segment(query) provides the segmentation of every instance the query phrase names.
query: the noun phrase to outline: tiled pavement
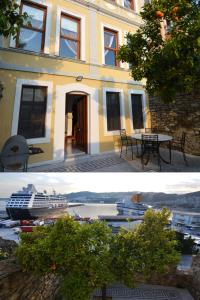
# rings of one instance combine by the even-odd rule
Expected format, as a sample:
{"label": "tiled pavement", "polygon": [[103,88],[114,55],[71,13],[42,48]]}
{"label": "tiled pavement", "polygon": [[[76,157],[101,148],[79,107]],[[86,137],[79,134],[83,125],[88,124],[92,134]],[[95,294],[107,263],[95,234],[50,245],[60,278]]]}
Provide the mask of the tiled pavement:
{"label": "tiled pavement", "polygon": [[[158,172],[159,170],[157,163],[157,159],[152,156],[147,166],[146,165],[143,171],[141,167],[141,160],[134,155],[133,160],[129,151],[127,156],[124,153],[122,158],[120,158],[119,153],[112,153],[107,153],[95,155],[90,155],[78,156],[60,163],[50,164],[37,167],[30,167],[28,171],[31,172],[142,172],[140,171],[147,172]],[[188,166],[185,165],[182,155],[182,153],[173,150],[172,155],[172,165],[162,163],[162,172],[200,172],[200,156],[187,155]],[[166,149],[162,149],[161,152],[164,158],[168,159],[168,152]]]}
{"label": "tiled pavement", "polygon": [[[118,284],[119,285],[114,285],[107,288],[107,297],[112,296],[112,300],[194,300],[193,298],[186,289],[180,289],[172,287],[168,287],[153,285],[148,285],[144,284],[137,287],[133,289],[127,288],[125,286]],[[94,292],[93,296],[101,296],[101,291],[102,290],[98,289]]]}

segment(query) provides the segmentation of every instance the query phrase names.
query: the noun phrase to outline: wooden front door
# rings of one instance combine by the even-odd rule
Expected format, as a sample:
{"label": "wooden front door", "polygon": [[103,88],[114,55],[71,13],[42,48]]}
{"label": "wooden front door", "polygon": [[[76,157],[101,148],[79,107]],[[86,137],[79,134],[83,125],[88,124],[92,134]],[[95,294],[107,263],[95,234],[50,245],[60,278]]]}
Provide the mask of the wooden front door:
{"label": "wooden front door", "polygon": [[77,115],[76,134],[76,146],[80,149],[87,153],[88,149],[87,144],[88,136],[87,131],[88,126],[87,121],[87,97],[86,95],[82,97],[77,101]]}

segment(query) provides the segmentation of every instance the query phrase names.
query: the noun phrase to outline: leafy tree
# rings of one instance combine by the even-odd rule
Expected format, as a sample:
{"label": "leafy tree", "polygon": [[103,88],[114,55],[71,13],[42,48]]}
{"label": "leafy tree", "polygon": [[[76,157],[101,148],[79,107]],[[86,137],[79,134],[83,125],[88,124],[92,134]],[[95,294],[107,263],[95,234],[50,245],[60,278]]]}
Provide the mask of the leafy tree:
{"label": "leafy tree", "polygon": [[148,279],[153,274],[166,273],[170,266],[176,266],[179,261],[180,256],[176,249],[177,242],[175,232],[167,228],[170,212],[166,209],[161,210],[163,211],[157,212],[149,210],[145,213],[143,222],[137,226],[135,230],[126,232],[122,231],[116,236],[115,241],[112,246],[112,253],[114,253],[114,258],[113,271],[118,279],[118,280],[123,281],[128,286],[134,286],[137,280],[138,275],[139,275]]}
{"label": "leafy tree", "polygon": [[19,261],[24,270],[35,272],[37,274],[56,273],[61,279],[62,287],[62,291],[66,298],[72,300],[87,300],[95,288],[104,286],[113,281],[113,276],[110,270],[111,259],[110,252],[110,246],[112,238],[112,233],[108,226],[99,222],[95,222],[92,224],[87,224],[81,225],[69,217],[59,220],[53,227],[42,227],[36,228],[32,234],[21,234],[21,243],[16,253]]}
{"label": "leafy tree", "polygon": [[91,294],[95,288],[102,288],[102,299],[106,300],[106,286],[116,280],[124,283],[129,286],[134,286],[137,274],[147,277],[154,273],[161,273],[166,271],[170,265],[175,265],[178,261],[179,257],[178,253],[175,249],[176,243],[174,232],[165,228],[168,221],[169,213],[166,209],[161,212],[155,212],[151,210],[145,213],[144,221],[134,231],[122,231],[114,236],[109,227],[105,224],[97,221],[92,224],[85,224],[81,225],[69,217],[61,219],[53,226],[36,228],[33,233],[25,234],[21,233],[21,242],[16,252],[18,260],[24,270],[34,272],[37,274],[56,273],[61,279],[62,289],[63,294],[67,299],[74,300],[88,300]]}
{"label": "leafy tree", "polygon": [[143,23],[135,34],[127,33],[127,45],[120,46],[119,57],[121,60],[130,63],[132,76],[136,80],[146,79],[146,90],[152,96],[159,96],[163,102],[171,102],[175,100],[176,93],[191,93],[199,86],[200,76],[200,1],[192,0],[153,0],[149,3],[144,5],[143,11],[140,13],[143,21]]}
{"label": "leafy tree", "polygon": [[28,21],[30,25],[30,19],[27,13],[20,14],[20,10],[19,6],[15,0],[1,0],[0,3],[0,35],[4,35],[2,36],[7,37],[11,34],[15,38],[17,34],[21,26],[22,26],[24,22]]}

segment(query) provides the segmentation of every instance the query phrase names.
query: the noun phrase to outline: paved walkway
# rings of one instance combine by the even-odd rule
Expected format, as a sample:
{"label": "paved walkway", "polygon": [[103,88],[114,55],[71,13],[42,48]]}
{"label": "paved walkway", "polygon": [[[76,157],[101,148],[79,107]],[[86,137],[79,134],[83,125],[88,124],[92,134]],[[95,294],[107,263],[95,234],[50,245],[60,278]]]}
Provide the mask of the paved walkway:
{"label": "paved walkway", "polygon": [[[186,289],[180,289],[172,287],[159,286],[155,285],[151,285],[143,284],[144,285],[140,285],[134,289],[126,288],[125,286],[121,285],[115,285],[108,287],[107,292],[107,296],[113,296],[112,300],[194,300],[193,298],[190,294]],[[101,292],[100,289],[97,289],[94,294],[94,296],[101,296]]]}
{"label": "paved walkway", "polygon": [[[120,158],[119,153],[107,153],[95,155],[90,155],[78,156],[65,161],[64,162],[40,166],[41,167],[30,167],[28,171],[31,172],[153,172],[158,172],[159,170],[156,157],[151,157],[148,165],[144,167],[143,171],[141,165],[141,160],[134,155],[133,160],[129,151],[127,156],[124,153],[122,158]],[[181,153],[173,150],[172,155],[172,165],[162,163],[162,172],[200,172],[200,156],[187,155],[188,166],[186,166]],[[168,159],[168,151],[162,148],[161,153],[164,158]]]}

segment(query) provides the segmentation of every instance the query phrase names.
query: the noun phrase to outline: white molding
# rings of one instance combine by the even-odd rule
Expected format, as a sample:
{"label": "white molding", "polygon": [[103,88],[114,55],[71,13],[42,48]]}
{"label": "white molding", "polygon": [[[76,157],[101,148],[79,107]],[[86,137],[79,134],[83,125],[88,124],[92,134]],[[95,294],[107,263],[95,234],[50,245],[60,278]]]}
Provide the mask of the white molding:
{"label": "white molding", "polygon": [[86,85],[78,83],[71,83],[73,84],[68,84],[64,86],[57,86],[56,89],[55,117],[54,134],[54,152],[53,159],[56,161],[63,161],[65,153],[64,137],[65,131],[65,112],[66,98],[66,94],[72,92],[82,92],[88,95],[88,154],[95,154],[99,153],[99,110],[98,95],[98,91],[96,88],[92,88]]}
{"label": "white molding", "polygon": [[[120,28],[113,26],[112,25],[107,23],[102,23],[101,21],[101,46],[102,44],[101,48],[102,56],[101,60],[103,65],[105,65],[105,61],[104,48],[104,28],[107,28],[115,31],[118,32],[118,46],[121,46],[123,44],[122,35],[122,30]],[[123,65],[121,61],[120,62],[120,67],[123,67]]]}
{"label": "white molding", "polygon": [[66,14],[80,19],[80,23],[81,43],[80,59],[84,61],[85,59],[86,46],[85,41],[85,16],[73,11],[64,9],[65,8],[59,7],[57,8],[56,27],[56,41],[55,50],[55,54],[59,56],[60,54],[60,29],[61,13],[65,13]]}
{"label": "white molding", "polygon": [[[47,0],[31,0],[31,2],[35,3],[40,4],[47,7],[46,21],[45,38],[44,49],[44,53],[49,54],[50,52],[50,31],[51,27],[52,11],[52,4]],[[13,38],[13,36],[11,36],[10,41],[10,47],[15,48],[16,48],[16,39]],[[18,4],[21,5],[21,0],[17,0]],[[27,52],[30,50],[26,50]]]}
{"label": "white molding", "polygon": [[119,130],[112,131],[108,131],[107,124],[107,113],[106,96],[106,92],[115,92],[120,94],[120,116],[121,128],[127,129],[126,128],[125,110],[124,103],[124,93],[122,89],[105,87],[103,89],[103,114],[104,132],[104,136],[108,136],[119,135]]}
{"label": "white molding", "polygon": [[52,103],[53,85],[54,84],[50,81],[32,80],[22,79],[17,79],[16,88],[15,98],[14,102],[14,106],[12,122],[11,136],[16,135],[18,132],[19,115],[21,98],[22,86],[25,85],[42,86],[47,87],[47,105],[45,123],[45,137],[29,139],[27,139],[28,144],[37,144],[48,143],[50,142],[51,126]]}
{"label": "white molding", "polygon": [[[86,79],[97,80],[105,82],[107,82],[122,83],[134,85],[144,86],[145,85],[141,82],[132,80],[130,76],[130,80],[118,80],[113,77],[111,79],[109,75],[108,77],[103,77],[97,74],[91,74],[87,75],[80,73],[62,71],[53,69],[45,68],[35,68],[27,66],[21,66],[13,64],[9,64],[6,62],[0,61],[0,69],[11,70],[27,72],[36,73],[47,74],[63,76],[76,77],[81,75]],[[115,69],[109,66],[105,66],[105,74],[106,72],[106,68],[112,68],[114,73]],[[122,72],[127,72],[127,70],[122,69],[118,69]],[[94,64],[90,64],[91,66]]]}
{"label": "white molding", "polygon": [[[137,90],[129,89],[128,92],[129,111],[131,126],[132,133],[142,132],[145,131],[147,120],[147,110],[146,95],[144,90]],[[131,98],[131,94],[138,94],[142,95],[142,104],[143,116],[144,128],[142,129],[137,129],[135,130],[133,126],[133,116],[132,107]]]}

